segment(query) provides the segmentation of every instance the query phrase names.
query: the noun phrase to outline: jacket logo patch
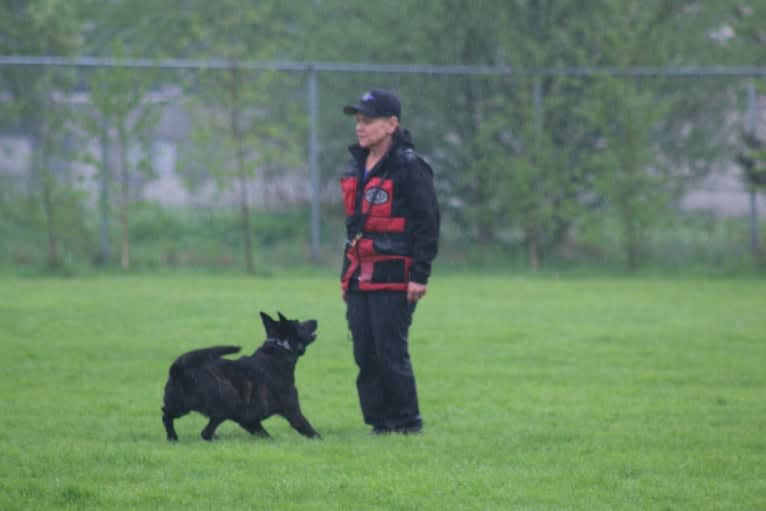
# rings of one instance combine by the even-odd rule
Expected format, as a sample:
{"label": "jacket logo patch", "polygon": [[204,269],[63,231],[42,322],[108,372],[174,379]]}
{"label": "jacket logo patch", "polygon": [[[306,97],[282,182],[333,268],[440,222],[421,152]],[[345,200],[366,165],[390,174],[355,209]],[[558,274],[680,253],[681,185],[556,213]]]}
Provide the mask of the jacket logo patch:
{"label": "jacket logo patch", "polygon": [[389,194],[383,188],[377,187],[372,187],[365,191],[365,200],[369,203],[376,205],[385,204],[389,198]]}

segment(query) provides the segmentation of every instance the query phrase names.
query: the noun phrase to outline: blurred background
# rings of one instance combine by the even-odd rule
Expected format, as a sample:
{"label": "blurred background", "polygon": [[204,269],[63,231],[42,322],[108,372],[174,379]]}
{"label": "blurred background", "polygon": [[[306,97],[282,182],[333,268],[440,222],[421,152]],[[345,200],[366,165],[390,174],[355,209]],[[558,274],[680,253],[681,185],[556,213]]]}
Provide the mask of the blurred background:
{"label": "blurred background", "polygon": [[766,248],[766,0],[593,0],[381,0],[377,2],[329,0],[217,0],[1,0],[0,5],[0,270],[11,272],[151,271],[182,268],[269,274],[278,267],[322,271],[339,269],[344,233],[338,181],[354,136],[353,120],[340,112],[370,88],[390,88],[403,99],[403,125],[412,131],[417,150],[433,165],[443,214],[440,266],[541,271],[577,268],[621,271],[658,270],[738,273],[764,270]]}

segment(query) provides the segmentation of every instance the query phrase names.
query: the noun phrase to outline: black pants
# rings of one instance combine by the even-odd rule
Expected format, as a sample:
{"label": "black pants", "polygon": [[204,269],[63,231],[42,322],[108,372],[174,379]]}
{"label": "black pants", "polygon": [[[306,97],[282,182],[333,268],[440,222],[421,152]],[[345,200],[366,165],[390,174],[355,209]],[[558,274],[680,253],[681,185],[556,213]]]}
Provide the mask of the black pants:
{"label": "black pants", "polygon": [[362,412],[365,423],[380,428],[395,428],[421,425],[414,374],[408,350],[408,333],[415,307],[414,303],[408,303],[404,292],[350,292],[346,294],[347,318],[353,341],[354,357],[359,370],[356,384]]}

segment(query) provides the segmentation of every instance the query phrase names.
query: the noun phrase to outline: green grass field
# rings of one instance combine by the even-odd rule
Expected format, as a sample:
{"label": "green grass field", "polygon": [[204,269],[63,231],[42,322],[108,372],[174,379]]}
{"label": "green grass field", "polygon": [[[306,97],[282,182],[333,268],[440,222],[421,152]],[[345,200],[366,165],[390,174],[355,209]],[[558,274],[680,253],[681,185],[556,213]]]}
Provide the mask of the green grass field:
{"label": "green grass field", "polygon": [[[410,342],[426,426],[424,435],[371,437],[361,421],[354,388],[355,371],[337,283],[333,278],[251,278],[230,276],[92,277],[83,280],[0,278],[0,418],[0,510],[85,510],[236,510],[760,510],[766,505],[766,280],[730,280],[436,276],[416,314]],[[180,443],[167,444],[160,418],[162,391],[169,364],[180,352],[219,343],[236,343],[250,353],[265,337],[257,314],[259,310],[319,321],[319,338],[298,365],[297,381],[305,414],[324,437],[320,442],[304,439],[277,416],[264,422],[273,439],[255,439],[231,422],[220,426],[216,442],[206,444],[198,436],[206,420],[195,414],[177,421]]]}

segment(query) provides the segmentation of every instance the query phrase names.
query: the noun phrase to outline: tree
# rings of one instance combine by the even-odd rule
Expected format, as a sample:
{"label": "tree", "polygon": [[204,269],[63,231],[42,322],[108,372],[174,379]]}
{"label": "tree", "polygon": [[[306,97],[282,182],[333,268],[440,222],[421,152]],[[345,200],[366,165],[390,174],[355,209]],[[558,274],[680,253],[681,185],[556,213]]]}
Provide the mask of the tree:
{"label": "tree", "polygon": [[557,70],[564,66],[573,67],[586,65],[588,56],[584,27],[588,25],[590,14],[581,10],[578,2],[517,2],[508,4],[507,19],[513,23],[513,29],[504,33],[503,47],[512,66],[532,74],[530,79],[517,79],[507,102],[506,121],[514,133],[509,148],[509,171],[514,177],[503,193],[509,217],[518,224],[524,235],[531,267],[536,270],[542,264],[545,251],[559,242],[582,208],[581,197],[585,185],[582,166],[588,130],[571,115],[582,105],[585,85],[581,79],[569,77],[564,72],[541,74],[542,70]]}
{"label": "tree", "polygon": [[[642,262],[647,234],[652,226],[656,225],[667,205],[683,191],[685,177],[679,167],[682,159],[686,159],[688,169],[699,174],[710,170],[710,165],[697,168],[687,162],[698,160],[693,154],[711,156],[711,149],[715,147],[709,136],[706,143],[699,144],[700,127],[698,110],[711,110],[688,108],[695,100],[690,87],[681,89],[675,81],[671,92],[667,80],[661,78],[643,79],[635,77],[606,76],[595,79],[589,95],[590,108],[582,116],[593,128],[594,139],[601,146],[592,152],[593,181],[598,192],[614,212],[621,226],[623,247],[628,268],[634,271]],[[621,69],[652,66],[659,67],[678,61],[679,57],[687,64],[703,58],[704,46],[696,43],[696,39],[705,40],[712,12],[694,12],[682,3],[664,0],[630,4],[627,9],[614,6],[601,11],[603,28],[594,42],[599,56],[595,64],[614,66]],[[678,33],[691,34],[697,37],[678,37]],[[689,126],[689,133],[683,134],[682,125]],[[704,102],[711,102],[709,94]]]}
{"label": "tree", "polygon": [[744,132],[742,135],[745,145],[744,149],[739,152],[736,157],[736,161],[741,165],[744,171],[746,180],[754,187],[766,185],[766,142],[760,139],[753,133]]}
{"label": "tree", "polygon": [[[186,166],[179,171],[193,183],[201,173],[215,180],[221,190],[236,189],[238,198],[246,271],[254,272],[251,189],[257,171],[276,164],[294,164],[297,152],[291,126],[305,126],[305,121],[296,121],[296,110],[300,108],[290,94],[294,78],[265,72],[255,73],[240,68],[239,62],[273,59],[287,53],[294,44],[294,20],[299,8],[276,1],[260,2],[256,5],[230,0],[213,4],[196,0],[177,0],[172,2],[118,1],[106,3],[83,0],[84,9],[94,22],[89,38],[96,51],[114,53],[114,47],[123,49],[125,55],[147,58],[173,57],[199,59],[225,59],[231,64],[228,69],[174,74],[171,78],[185,87],[187,99],[186,106],[193,111],[192,146],[184,146],[179,160]],[[101,94],[100,110],[114,119],[114,112],[122,112],[116,118],[129,119],[128,114],[139,106],[142,87],[136,71],[129,70],[113,75],[104,83],[113,94]],[[130,136],[130,127],[116,121],[118,140]],[[125,205],[127,180],[123,178],[121,190]],[[122,208],[122,224],[126,223],[126,208]],[[151,74],[143,70],[144,77],[151,80]],[[120,167],[125,169],[127,163],[123,157]]]}
{"label": "tree", "polygon": [[192,92],[197,93],[196,118],[204,120],[195,126],[196,138],[201,144],[196,148],[205,152],[206,169],[216,180],[222,189],[234,187],[238,192],[245,269],[249,272],[255,271],[252,225],[251,187],[257,171],[276,162],[292,163],[299,152],[291,132],[290,123],[295,123],[296,107],[290,93],[294,88],[294,79],[288,76],[265,71],[254,73],[241,69],[239,62],[257,60],[269,60],[290,48],[292,41],[290,24],[291,8],[276,0],[245,5],[233,0],[212,4],[205,2],[193,2],[191,26],[199,38],[197,57],[225,58],[232,65],[226,70],[200,73],[192,87]]}
{"label": "tree", "polygon": [[[96,71],[90,81],[91,100],[97,113],[94,122],[86,123],[91,132],[99,135],[106,147],[110,147],[113,137],[116,143],[116,174],[119,192],[120,258],[121,267],[126,271],[130,266],[130,213],[135,194],[133,190],[135,172],[140,172],[145,176],[151,173],[150,155],[152,150],[145,142],[151,128],[155,126],[157,121],[157,111],[148,101],[148,76],[137,73],[133,70],[117,68]],[[99,164],[99,179],[111,184],[113,178],[112,163],[106,153],[102,155]],[[141,147],[139,161],[130,161],[131,148]],[[102,208],[108,209],[108,197],[102,197]],[[108,186],[101,187],[102,194],[109,194]],[[114,137],[111,133],[110,126],[114,126]],[[121,51],[116,50],[114,55],[120,55]],[[108,210],[101,213],[108,214]]]}
{"label": "tree", "polygon": [[718,23],[714,26],[715,30],[710,33],[716,36],[720,47],[716,53],[719,58],[724,59],[732,65],[759,66],[766,65],[766,30],[762,22],[766,13],[766,0],[746,0],[741,2],[731,3],[722,3],[715,11]]}
{"label": "tree", "polygon": [[[152,149],[150,139],[159,121],[162,105],[150,98],[161,93],[162,85],[184,78],[174,75],[161,75],[157,70],[112,67],[98,69],[87,76],[90,95],[96,114],[81,116],[81,123],[88,133],[101,141],[101,156],[95,159],[98,170],[102,232],[102,247],[99,259],[107,258],[109,227],[112,205],[112,184],[116,182],[118,219],[120,236],[120,264],[123,269],[130,268],[130,220],[132,207],[143,183],[153,175],[151,160]],[[157,58],[165,56],[179,56],[193,45],[191,26],[193,16],[185,2],[157,2],[138,0],[119,0],[108,2],[81,0],[77,4],[82,18],[87,22],[85,50],[88,54],[120,58]]]}
{"label": "tree", "polygon": [[[66,194],[65,183],[55,170],[71,158],[66,141],[70,133],[70,112],[62,102],[55,100],[56,92],[69,91],[72,83],[70,74],[62,70],[17,67],[4,70],[0,78],[0,89],[9,92],[11,96],[11,113],[18,121],[17,128],[32,140],[31,183],[44,212],[47,236],[47,263],[49,268],[57,268],[63,264],[60,245],[59,204]],[[22,55],[70,55],[79,47],[79,21],[69,3],[63,0],[16,0],[0,4],[0,32],[6,36],[0,39],[0,53]]]}
{"label": "tree", "polygon": [[[740,131],[736,159],[744,171],[744,178],[750,189],[751,250],[755,257],[762,257],[758,239],[758,229],[757,192],[766,185],[766,134],[762,116],[756,114],[759,95],[762,99],[766,89],[762,81],[747,83],[748,106],[743,121],[743,127]],[[729,12],[730,16],[727,20],[731,23],[730,39],[722,42],[732,61],[762,66],[766,63],[766,31],[761,20],[766,13],[766,0],[753,0],[735,5]]]}

